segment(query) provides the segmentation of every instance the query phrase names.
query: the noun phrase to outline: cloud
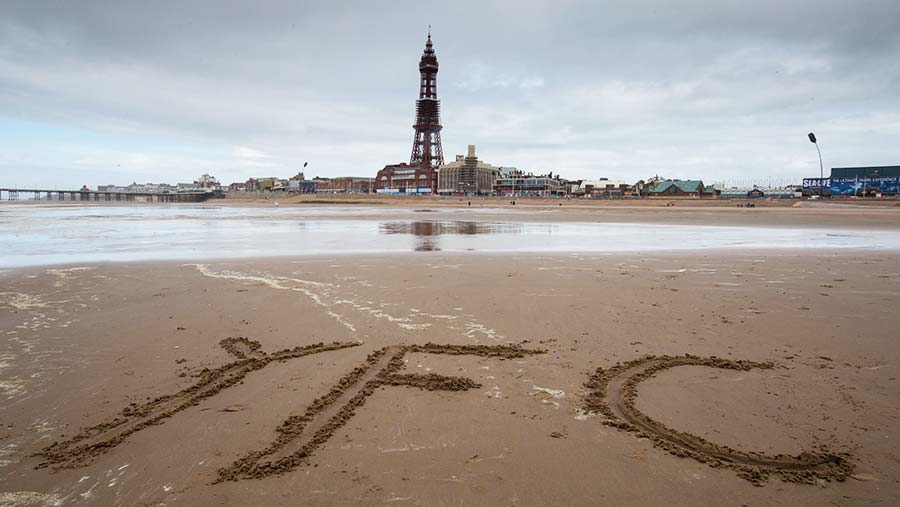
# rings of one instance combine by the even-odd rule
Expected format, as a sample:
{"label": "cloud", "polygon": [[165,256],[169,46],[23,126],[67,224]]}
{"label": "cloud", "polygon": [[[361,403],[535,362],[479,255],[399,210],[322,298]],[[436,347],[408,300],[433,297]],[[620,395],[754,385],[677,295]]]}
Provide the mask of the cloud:
{"label": "cloud", "polygon": [[520,81],[518,85],[519,87],[524,89],[531,88],[540,88],[544,86],[544,79],[540,77],[532,77],[530,78],[526,78]]}
{"label": "cloud", "polygon": [[828,166],[899,163],[895,147],[900,111],[900,33],[896,29],[900,3],[888,0],[848,1],[649,1],[551,2],[522,0],[511,10],[508,2],[392,3],[389,8],[358,0],[338,4],[271,1],[260,7],[229,0],[180,3],[5,1],[0,22],[0,181],[26,179],[79,186],[89,177],[112,183],[137,176],[166,181],[189,181],[208,171],[227,181],[263,175],[292,175],[308,160],[308,175],[372,175],[385,164],[408,160],[418,82],[418,58],[430,23],[439,60],[445,154],[462,153],[470,142],[489,163],[558,172],[565,176],[637,179],[656,173],[708,179],[797,178],[818,173],[818,159],[804,135],[816,131]]}
{"label": "cloud", "polygon": [[234,156],[240,158],[255,159],[259,159],[270,158],[270,155],[258,150],[251,148],[243,146],[235,146],[232,151]]}
{"label": "cloud", "polygon": [[521,89],[544,87],[544,79],[539,76],[522,76],[520,72],[500,70],[492,67],[484,62],[469,62],[461,71],[462,78],[455,82],[455,87],[470,93],[475,93],[494,88],[501,89],[519,88]]}

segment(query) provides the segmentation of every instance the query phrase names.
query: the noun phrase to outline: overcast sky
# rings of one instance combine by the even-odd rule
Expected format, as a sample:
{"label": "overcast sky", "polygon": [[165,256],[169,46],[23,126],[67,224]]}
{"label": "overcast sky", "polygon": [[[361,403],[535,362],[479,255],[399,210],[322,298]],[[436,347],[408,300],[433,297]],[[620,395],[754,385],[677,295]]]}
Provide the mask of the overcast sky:
{"label": "overcast sky", "polygon": [[445,160],[474,144],[485,162],[538,172],[551,170],[571,178],[619,178],[632,181],[654,175],[705,180],[795,179],[819,175],[818,159],[805,134],[816,131],[827,169],[834,166],[900,164],[900,0],[657,1],[587,2],[547,1],[360,2],[102,1],[4,0],[0,2],[0,185],[71,187],[112,183],[189,181],[207,171],[226,183],[256,176],[293,176],[308,160],[307,176],[372,175],[385,164],[409,161],[420,57],[430,23],[439,64],[438,91],[441,101]]}

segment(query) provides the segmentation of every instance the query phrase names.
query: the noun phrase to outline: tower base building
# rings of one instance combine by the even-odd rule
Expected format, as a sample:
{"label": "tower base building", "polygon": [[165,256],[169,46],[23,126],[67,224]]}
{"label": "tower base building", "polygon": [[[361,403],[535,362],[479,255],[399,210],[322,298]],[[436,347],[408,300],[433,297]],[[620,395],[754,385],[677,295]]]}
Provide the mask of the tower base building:
{"label": "tower base building", "polygon": [[417,194],[433,194],[436,182],[436,171],[428,166],[415,166],[403,163],[392,165],[387,165],[376,174],[375,183],[375,192],[379,194],[400,194],[404,195]]}

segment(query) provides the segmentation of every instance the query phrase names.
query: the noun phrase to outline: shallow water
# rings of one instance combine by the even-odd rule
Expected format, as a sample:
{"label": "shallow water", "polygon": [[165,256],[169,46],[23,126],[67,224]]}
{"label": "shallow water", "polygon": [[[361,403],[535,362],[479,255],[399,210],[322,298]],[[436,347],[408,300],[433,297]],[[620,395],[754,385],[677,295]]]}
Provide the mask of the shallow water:
{"label": "shallow water", "polygon": [[848,229],[676,225],[621,223],[551,222],[553,213],[546,213],[547,222],[515,222],[516,211],[479,209],[480,213],[503,214],[508,220],[492,222],[467,220],[473,210],[441,210],[459,220],[428,220],[428,213],[421,213],[421,220],[407,220],[410,210],[401,208],[224,206],[204,205],[142,205],[126,206],[52,206],[12,205],[0,207],[0,268],[84,262],[228,258],[292,255],[373,253],[417,251],[538,252],[624,252],[723,249],[827,249],[857,248],[880,250],[900,250],[900,231]]}

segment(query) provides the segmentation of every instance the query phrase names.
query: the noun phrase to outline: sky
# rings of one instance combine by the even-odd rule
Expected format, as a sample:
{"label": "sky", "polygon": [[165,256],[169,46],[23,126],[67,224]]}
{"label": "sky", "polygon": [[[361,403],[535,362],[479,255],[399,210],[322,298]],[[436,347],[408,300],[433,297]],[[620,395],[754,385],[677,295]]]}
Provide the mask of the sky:
{"label": "sky", "polygon": [[652,176],[737,182],[794,181],[819,174],[818,155],[805,134],[816,132],[827,172],[831,166],[900,165],[900,2],[894,0],[769,0],[491,1],[254,1],[4,0],[0,2],[0,186],[67,188],[137,182],[188,182],[208,171],[225,184],[253,177],[296,175],[307,161],[306,176],[372,176],[386,164],[409,161],[419,62],[429,25],[440,65],[437,90],[442,103],[443,147],[447,162],[474,143],[482,161],[538,173],[552,171],[570,179],[610,178],[631,181]]}

